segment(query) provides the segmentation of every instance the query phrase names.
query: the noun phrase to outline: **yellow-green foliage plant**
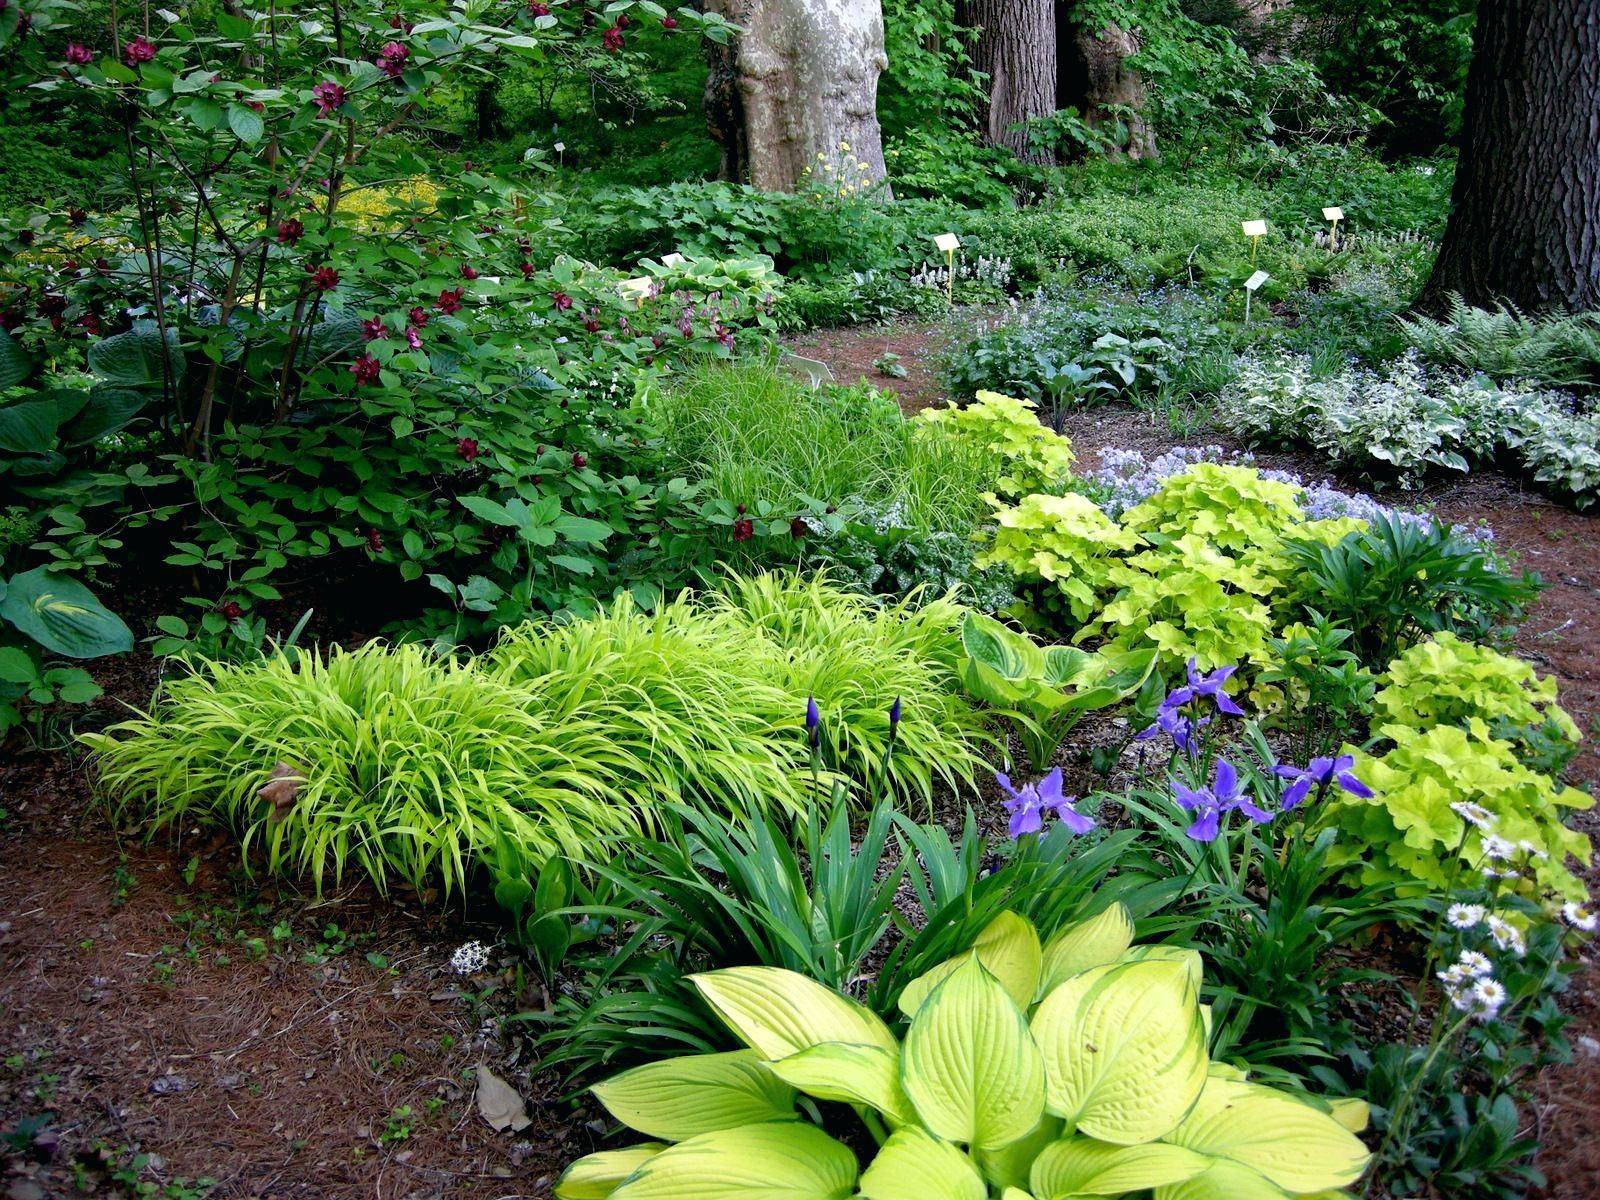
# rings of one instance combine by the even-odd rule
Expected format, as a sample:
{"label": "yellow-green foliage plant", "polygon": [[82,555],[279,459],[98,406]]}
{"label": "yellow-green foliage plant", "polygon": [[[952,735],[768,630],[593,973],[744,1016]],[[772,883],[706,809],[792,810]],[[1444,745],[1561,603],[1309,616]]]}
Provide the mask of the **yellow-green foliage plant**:
{"label": "yellow-green foliage plant", "polygon": [[1564,825],[1566,813],[1592,807],[1592,797],[1520,762],[1513,744],[1491,736],[1485,721],[1473,716],[1463,726],[1439,725],[1423,731],[1398,723],[1381,726],[1379,735],[1395,744],[1383,754],[1356,753],[1352,772],[1374,792],[1370,799],[1340,793],[1325,809],[1323,822],[1338,826],[1345,833],[1330,855],[1330,864],[1344,864],[1366,884],[1398,884],[1409,894],[1442,894],[1487,868],[1517,870],[1517,877],[1497,879],[1503,890],[1515,890],[1538,902],[1554,897],[1576,902],[1586,901],[1587,889],[1568,867],[1569,856],[1586,865],[1592,852],[1587,836]]}
{"label": "yellow-green foliage plant", "polygon": [[[1050,1200],[1153,1192],[1155,1200],[1268,1200],[1323,1195],[1359,1180],[1370,1157],[1353,1131],[1366,1117],[1360,1104],[1326,1104],[1246,1080],[1238,1071],[1208,1061],[1198,953],[1165,947],[1131,947],[1132,922],[1119,905],[1043,942],[1025,918],[1003,912],[969,951],[911,982],[899,1003],[909,1022],[902,1038],[868,1008],[800,974],[769,967],[735,967],[692,977],[702,997],[747,1049],[666,1060],[632,1069],[595,1087],[595,1095],[617,1120],[655,1140],[579,1159],[556,1185],[559,1200],[923,1200]],[[875,1148],[864,1170],[854,1151],[813,1122],[816,1099],[848,1105],[859,1115]]]}
{"label": "yellow-green foliage plant", "polygon": [[946,431],[980,449],[988,459],[1001,463],[1004,473],[997,481],[997,492],[1013,497],[1062,491],[1070,482],[1074,456],[1069,440],[1041,423],[1036,407],[1031,401],[980,390],[969,405],[923,409],[916,420]]}
{"label": "yellow-green foliage plant", "polygon": [[996,511],[992,544],[976,559],[977,566],[1004,566],[1020,578],[1045,581],[1072,618],[1080,624],[1096,612],[1102,596],[1109,590],[1117,556],[1139,546],[1140,538],[1114,521],[1089,499],[1074,492],[1063,495],[1029,494],[1013,504],[991,496],[990,500]]}

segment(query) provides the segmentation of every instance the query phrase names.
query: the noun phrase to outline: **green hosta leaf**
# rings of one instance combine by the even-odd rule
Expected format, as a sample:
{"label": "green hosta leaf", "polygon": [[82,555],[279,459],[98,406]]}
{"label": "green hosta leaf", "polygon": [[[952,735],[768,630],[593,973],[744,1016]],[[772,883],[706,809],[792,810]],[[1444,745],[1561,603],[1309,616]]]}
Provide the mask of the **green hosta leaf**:
{"label": "green hosta leaf", "polygon": [[104,607],[85,586],[69,576],[57,575],[42,567],[11,577],[0,605],[0,616],[50,652],[82,660],[132,649],[132,634],[123,621]]}
{"label": "green hosta leaf", "polygon": [[748,1124],[793,1119],[795,1090],[772,1073],[753,1050],[669,1058],[626,1071],[590,1089],[614,1118],[633,1129],[672,1143],[701,1134]]}
{"label": "green hosta leaf", "polygon": [[620,1150],[600,1152],[583,1157],[570,1165],[555,1186],[554,1193],[558,1200],[606,1200],[620,1184],[646,1162],[666,1148],[663,1143],[644,1143]]}
{"label": "green hosta leaf", "polygon": [[19,343],[13,338],[8,330],[0,329],[0,389],[16,386],[26,379],[32,368],[32,362],[29,356]]}
{"label": "green hosta leaf", "polygon": [[985,1200],[988,1189],[971,1161],[961,1150],[920,1128],[908,1127],[891,1134],[860,1179],[859,1195],[867,1200]]}
{"label": "green hosta leaf", "polygon": [[1117,902],[1098,914],[1058,930],[1044,947],[1040,995],[1046,995],[1067,978],[1086,970],[1115,962],[1129,950],[1134,934],[1132,918],[1124,904]]}
{"label": "green hosta leaf", "polygon": [[89,392],[87,402],[74,418],[61,428],[60,439],[69,446],[86,445],[127,426],[151,400],[150,394],[126,388],[98,385]]}
{"label": "green hosta leaf", "polygon": [[1073,976],[1050,992],[1035,1013],[1031,1028],[1045,1060],[1048,1079],[1047,1109],[1080,1132],[1107,1142],[1126,1145],[1152,1141],[1174,1128],[1194,1103],[1206,1081],[1205,1037],[1196,991],[1182,963],[1138,962],[1097,968]]}
{"label": "green hosta leaf", "polygon": [[1059,1141],[1043,1150],[1034,1163],[1030,1176],[1031,1192],[1041,1200],[1054,1200],[1075,1195],[1112,1196],[1180,1182],[1198,1175],[1211,1165],[1210,1158],[1178,1146],[1156,1142],[1133,1146],[1117,1146],[1078,1136]]}
{"label": "green hosta leaf", "polygon": [[810,1124],[785,1123],[747,1126],[704,1134],[670,1147],[653,1156],[611,1194],[618,1200],[844,1200],[852,1194],[858,1172],[855,1156],[849,1149]]}
{"label": "green hosta leaf", "polygon": [[1009,1186],[1002,1191],[1001,1200],[1035,1200],[1035,1198],[1028,1192],[1020,1188]]}
{"label": "green hosta leaf", "polygon": [[1157,1188],[1153,1194],[1154,1200],[1291,1200],[1290,1194],[1273,1184],[1258,1173],[1237,1163],[1219,1159],[1206,1171],[1185,1181]]}
{"label": "green hosta leaf", "polygon": [[1170,962],[1182,964],[1188,972],[1191,982],[1198,993],[1204,977],[1203,958],[1199,951],[1184,947],[1168,945],[1142,945],[1132,947],[1120,957],[1122,962]]}
{"label": "green hosta leaf", "polygon": [[1257,1084],[1214,1078],[1209,1080],[1193,1109],[1166,1138],[1174,1144],[1246,1166],[1292,1194],[1345,1187],[1360,1177],[1370,1158],[1363,1143],[1331,1116],[1286,1094]]}
{"label": "green hosta leaf", "polygon": [[927,1129],[942,1137],[981,1148],[1001,1146],[1024,1136],[1036,1125],[1045,1105],[1044,1066],[1023,1014],[1004,987],[973,954],[933,990],[910,1024],[901,1061],[905,1089]]}
{"label": "green hosta leaf", "polygon": [[778,1077],[806,1094],[820,1099],[853,1104],[866,1104],[881,1113],[895,1126],[917,1123],[918,1118],[902,1087],[900,1054],[898,1048],[891,1051],[875,1045],[855,1045],[833,1042],[816,1045],[770,1064],[770,1068]]}
{"label": "green hosta leaf", "polygon": [[[1038,988],[1041,968],[1041,949],[1038,935],[1030,921],[1010,911],[1003,911],[979,934],[971,948],[985,968],[998,979],[1020,1008],[1031,1006]],[[909,983],[899,996],[898,1007],[908,1016],[914,1015],[936,986],[967,961],[969,954],[963,954],[938,965]]]}
{"label": "green hosta leaf", "polygon": [[737,967],[690,976],[691,981],[722,1020],[746,1043],[770,1059],[781,1059],[823,1042],[841,1042],[876,1046],[898,1052],[898,1043],[885,1024],[867,1008],[798,973],[771,967]]}
{"label": "green hosta leaf", "polygon": [[52,396],[41,396],[0,407],[0,449],[17,454],[32,455],[47,453],[55,446],[56,432],[62,420],[60,407]]}
{"label": "green hosta leaf", "polygon": [[1060,1139],[1063,1133],[1063,1124],[1059,1118],[1045,1115],[1034,1129],[1020,1139],[997,1148],[976,1150],[974,1156],[987,1180],[996,1186],[1004,1188],[1021,1188],[1027,1185],[1032,1164],[1042,1150]]}
{"label": "green hosta leaf", "polygon": [[1044,654],[1031,639],[1008,628],[992,617],[969,611],[964,617],[961,632],[962,646],[972,659],[1009,681],[1016,682],[1040,677],[1044,670]]}
{"label": "green hosta leaf", "polygon": [[[154,322],[141,321],[130,330],[102,339],[90,346],[87,357],[90,370],[107,383],[127,387],[159,387],[163,385],[162,338]],[[177,332],[169,329],[167,341],[167,362],[173,381],[181,380],[184,364],[182,352],[177,348]]]}

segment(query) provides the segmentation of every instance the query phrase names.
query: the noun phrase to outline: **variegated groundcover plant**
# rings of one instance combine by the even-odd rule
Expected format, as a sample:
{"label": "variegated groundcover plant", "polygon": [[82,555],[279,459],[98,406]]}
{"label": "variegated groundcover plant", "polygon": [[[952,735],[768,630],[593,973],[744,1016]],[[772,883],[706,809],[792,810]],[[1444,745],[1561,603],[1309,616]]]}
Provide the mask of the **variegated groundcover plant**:
{"label": "variegated groundcover plant", "polygon": [[[735,967],[693,977],[702,996],[748,1049],[670,1059],[629,1070],[593,1088],[615,1119],[656,1140],[583,1158],[571,1165],[555,1189],[560,1200],[961,1200],[1062,1200],[1152,1191],[1156,1200],[1329,1200],[1364,1173],[1369,1155],[1353,1131],[1365,1126],[1365,1107],[1358,1101],[1325,1102],[1261,1085],[1206,1055],[1209,1014],[1199,1000],[1202,962],[1194,950],[1132,945],[1133,921],[1119,904],[1042,942],[1032,923],[1003,912],[968,951],[911,982],[898,1002],[909,1023],[902,1038],[866,1007],[802,975],[771,967]],[[852,1147],[824,1131],[816,1100],[849,1105],[877,1147],[863,1171]]]}

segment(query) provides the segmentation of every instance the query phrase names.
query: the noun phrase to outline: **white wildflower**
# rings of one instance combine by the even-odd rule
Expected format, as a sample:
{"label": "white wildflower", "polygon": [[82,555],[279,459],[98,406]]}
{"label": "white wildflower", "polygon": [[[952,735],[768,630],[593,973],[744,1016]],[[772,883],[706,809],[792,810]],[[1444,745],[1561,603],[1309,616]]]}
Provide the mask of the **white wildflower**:
{"label": "white wildflower", "polygon": [[1569,925],[1583,932],[1594,932],[1597,926],[1597,918],[1594,912],[1582,905],[1570,902],[1563,905],[1561,912],[1562,917]]}
{"label": "white wildflower", "polygon": [[1498,836],[1490,834],[1482,837],[1482,852],[1486,860],[1494,862],[1504,861],[1511,858],[1515,850],[1515,846],[1507,840]]}
{"label": "white wildflower", "polygon": [[489,948],[475,940],[462,944],[453,954],[450,961],[450,969],[458,974],[471,975],[483,971],[488,965],[490,954]]}
{"label": "white wildflower", "polygon": [[1460,955],[1456,964],[1468,976],[1475,978],[1487,977],[1492,972],[1492,964],[1488,958],[1480,952],[1472,951],[1464,951]]}
{"label": "white wildflower", "polygon": [[1488,925],[1491,937],[1499,949],[1510,950],[1520,958],[1526,951],[1526,945],[1521,931],[1499,917],[1489,916]]}
{"label": "white wildflower", "polygon": [[1508,994],[1503,984],[1491,978],[1480,978],[1472,987],[1472,998],[1476,1006],[1475,1016],[1486,1020],[1495,1016],[1507,1000]]}
{"label": "white wildflower", "polygon": [[1468,801],[1458,801],[1450,804],[1450,808],[1464,821],[1482,830],[1492,828],[1495,820],[1494,815],[1486,809],[1479,805]]}
{"label": "white wildflower", "polygon": [[1539,860],[1548,859],[1548,854],[1542,848],[1527,840],[1520,840],[1517,844],[1518,850],[1530,859]]}
{"label": "white wildflower", "polygon": [[1473,928],[1480,924],[1486,919],[1487,911],[1482,905],[1457,903],[1449,906],[1446,916],[1447,922],[1456,930],[1465,930]]}

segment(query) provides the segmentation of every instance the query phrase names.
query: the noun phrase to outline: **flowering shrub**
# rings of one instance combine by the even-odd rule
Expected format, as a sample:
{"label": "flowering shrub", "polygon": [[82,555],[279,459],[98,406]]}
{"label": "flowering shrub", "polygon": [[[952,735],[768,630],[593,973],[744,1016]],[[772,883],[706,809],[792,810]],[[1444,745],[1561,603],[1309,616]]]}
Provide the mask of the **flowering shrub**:
{"label": "flowering shrub", "polygon": [[1565,811],[1591,807],[1592,798],[1522,764],[1510,743],[1492,737],[1482,720],[1470,718],[1465,727],[1442,725],[1423,731],[1397,724],[1383,725],[1379,732],[1394,745],[1384,753],[1356,752],[1354,771],[1373,791],[1373,797],[1341,796],[1328,805],[1324,819],[1344,832],[1331,860],[1344,865],[1364,883],[1398,883],[1413,889],[1449,891],[1463,871],[1493,869],[1505,872],[1506,887],[1539,902],[1549,897],[1582,902],[1588,892],[1566,864],[1569,855],[1586,864],[1591,856],[1588,837],[1563,825]]}

